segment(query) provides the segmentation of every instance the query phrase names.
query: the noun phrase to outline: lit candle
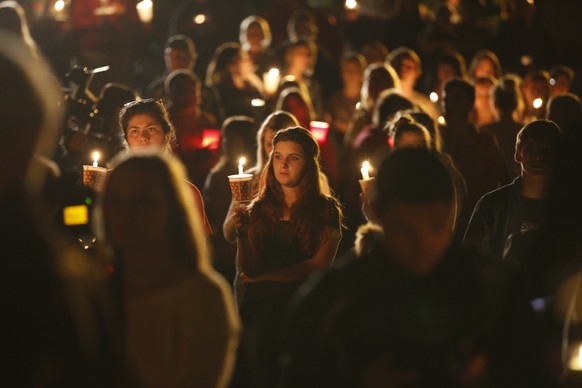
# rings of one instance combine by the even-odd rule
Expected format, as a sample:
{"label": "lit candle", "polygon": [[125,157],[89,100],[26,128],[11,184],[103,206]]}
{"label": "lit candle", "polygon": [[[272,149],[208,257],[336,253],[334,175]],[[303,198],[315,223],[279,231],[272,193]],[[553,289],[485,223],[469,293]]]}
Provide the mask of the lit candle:
{"label": "lit candle", "polygon": [[438,94],[434,91],[430,93],[430,100],[434,103],[438,102],[439,98]]}
{"label": "lit candle", "polygon": [[361,173],[364,181],[365,180],[369,180],[370,178],[369,173],[370,165],[368,161],[364,161],[362,164]]}
{"label": "lit candle", "polygon": [[579,343],[574,346],[573,345],[573,350],[571,351],[568,364],[568,368],[571,370],[578,371],[582,371],[582,344]]}
{"label": "lit candle", "polygon": [[269,71],[263,74],[263,80],[265,92],[269,95],[273,95],[277,90],[279,86],[280,78],[280,73],[279,69],[275,68],[271,68]]}
{"label": "lit candle", "polygon": [[93,167],[98,167],[98,161],[100,157],[100,153],[97,151],[96,150],[93,154]]}
{"label": "lit candle", "polygon": [[55,2],[54,7],[55,11],[58,13],[64,12],[65,4],[64,0],[59,0]]}
{"label": "lit candle", "polygon": [[540,98],[535,98],[533,102],[533,106],[535,109],[539,109],[542,105],[543,104],[543,100]]}
{"label": "lit candle", "polygon": [[319,144],[325,143],[328,135],[329,129],[329,125],[327,122],[317,121],[311,121],[310,124],[310,131],[313,135],[313,136]]}
{"label": "lit candle", "polygon": [[358,2],[355,0],[346,0],[344,4],[345,9],[350,10],[354,10],[358,8],[359,8]]}
{"label": "lit candle", "polygon": [[146,24],[151,22],[153,18],[153,5],[152,0],[143,0],[138,3],[137,3],[136,7],[138,14],[139,17],[142,22],[142,23],[146,23]]}
{"label": "lit candle", "polygon": [[243,167],[246,162],[246,161],[245,157],[241,157],[239,160],[238,169],[238,173],[239,175],[243,175]]}

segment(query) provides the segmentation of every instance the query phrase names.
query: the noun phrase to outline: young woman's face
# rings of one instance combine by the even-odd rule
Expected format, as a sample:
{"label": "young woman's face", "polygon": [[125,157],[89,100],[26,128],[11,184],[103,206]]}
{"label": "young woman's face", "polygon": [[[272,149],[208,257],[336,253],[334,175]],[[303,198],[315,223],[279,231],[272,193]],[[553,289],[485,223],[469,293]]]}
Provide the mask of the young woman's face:
{"label": "young woman's face", "polygon": [[343,63],[341,71],[342,81],[343,79],[344,84],[352,85],[356,85],[360,88],[363,81],[363,73],[362,69],[360,65],[357,61],[352,60],[348,60]]}
{"label": "young woman's face", "polygon": [[304,174],[307,161],[302,148],[301,145],[293,141],[280,141],[274,146],[273,155],[273,167],[276,180],[284,187],[297,187],[301,182]]}
{"label": "young woman's face", "polygon": [[475,68],[473,76],[475,79],[485,77],[491,77],[496,78],[495,67],[492,61],[486,57],[480,59]]}
{"label": "young woman's face", "polygon": [[260,25],[257,23],[251,23],[248,27],[246,33],[247,41],[251,46],[252,47],[259,47],[264,38],[264,34],[262,29]]}
{"label": "young woman's face", "polygon": [[162,126],[155,118],[148,114],[137,114],[128,121],[127,132],[127,141],[130,149],[134,149],[148,147],[162,148],[165,144],[166,138]]}
{"label": "young woman's face", "polygon": [[493,110],[492,99],[491,101],[490,91],[493,85],[485,84],[475,84],[475,107],[478,111],[483,112],[488,112]]}

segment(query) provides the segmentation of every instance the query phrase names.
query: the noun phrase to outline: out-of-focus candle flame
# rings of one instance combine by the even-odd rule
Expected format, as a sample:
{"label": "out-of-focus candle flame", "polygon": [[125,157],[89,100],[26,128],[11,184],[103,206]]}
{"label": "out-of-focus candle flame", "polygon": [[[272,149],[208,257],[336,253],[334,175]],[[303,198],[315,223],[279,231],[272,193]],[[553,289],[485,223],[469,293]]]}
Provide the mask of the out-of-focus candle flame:
{"label": "out-of-focus candle flame", "polygon": [[357,0],[346,0],[344,4],[344,7],[349,10],[354,10],[358,8],[359,6]]}
{"label": "out-of-focus candle flame", "polygon": [[199,25],[205,23],[206,19],[206,15],[202,14],[196,14],[193,19],[194,23]]}
{"label": "out-of-focus candle flame", "polygon": [[435,92],[431,92],[429,96],[430,100],[434,103],[438,102],[439,98],[438,94]]}
{"label": "out-of-focus candle flame", "polygon": [[65,7],[65,3],[64,0],[59,0],[54,3],[54,10],[57,12],[61,12],[63,11]]}
{"label": "out-of-focus candle flame", "polygon": [[370,165],[368,161],[367,160],[362,163],[361,171],[363,179],[364,180],[368,180],[370,179],[369,174]]}
{"label": "out-of-focus candle flame", "polygon": [[143,0],[136,4],[136,9],[138,13],[138,15],[142,23],[149,23],[152,21],[153,17],[153,5],[152,0]]}
{"label": "out-of-focus candle flame", "polygon": [[578,343],[574,348],[574,349],[570,354],[569,363],[568,361],[568,366],[569,370],[582,371],[582,343]]}
{"label": "out-of-focus candle flame", "polygon": [[94,151],[96,152],[93,152],[93,167],[98,167],[98,162],[100,158],[100,153],[98,151]]}
{"label": "out-of-focus candle flame", "polygon": [[263,74],[263,80],[265,91],[268,95],[274,94],[277,90],[279,86],[280,80],[280,73],[279,69],[275,68],[271,68],[269,71]]}
{"label": "out-of-focus candle flame", "polygon": [[539,109],[543,104],[543,100],[540,98],[535,98],[533,102],[533,106],[535,109]]}
{"label": "out-of-focus candle flame", "polygon": [[447,124],[446,123],[446,121],[444,117],[444,116],[439,116],[437,120],[438,124],[443,125]]}

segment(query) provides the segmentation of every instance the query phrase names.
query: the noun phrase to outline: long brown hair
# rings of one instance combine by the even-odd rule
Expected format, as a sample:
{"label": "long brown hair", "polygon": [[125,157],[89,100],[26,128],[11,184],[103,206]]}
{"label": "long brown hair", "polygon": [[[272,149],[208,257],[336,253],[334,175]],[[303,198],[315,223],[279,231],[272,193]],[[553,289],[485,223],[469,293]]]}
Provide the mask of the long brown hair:
{"label": "long brown hair", "polygon": [[[301,196],[295,204],[289,209],[291,230],[287,237],[290,244],[296,244],[301,247],[307,255],[313,255],[326,238],[325,230],[327,226],[338,224],[341,225],[342,213],[339,203],[333,196],[326,194],[326,185],[322,180],[322,175],[319,160],[319,147],[313,136],[308,130],[297,126],[278,131],[273,140],[273,146],[282,141],[291,141],[300,145],[306,159],[305,169],[300,183],[301,187]],[[272,152],[266,166],[261,175],[259,194],[251,206],[248,235],[251,243],[257,252],[261,252],[265,241],[274,235],[277,222],[282,219],[286,205],[283,191],[280,184],[275,178]]]}

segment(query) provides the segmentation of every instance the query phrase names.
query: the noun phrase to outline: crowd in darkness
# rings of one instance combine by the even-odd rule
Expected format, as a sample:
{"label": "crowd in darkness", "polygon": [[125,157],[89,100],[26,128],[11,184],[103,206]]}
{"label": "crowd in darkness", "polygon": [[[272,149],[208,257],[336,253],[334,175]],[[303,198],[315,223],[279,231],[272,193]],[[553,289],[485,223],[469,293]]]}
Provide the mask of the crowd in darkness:
{"label": "crowd in darkness", "polygon": [[[0,381],[8,386],[74,387],[574,387],[582,385],[582,94],[579,23],[582,7],[576,0],[371,0],[349,1],[261,0],[153,1],[153,20],[145,20],[137,9],[152,2],[134,0],[40,1],[0,1],[0,232],[3,370]],[[249,176],[244,199],[233,176]]]}

